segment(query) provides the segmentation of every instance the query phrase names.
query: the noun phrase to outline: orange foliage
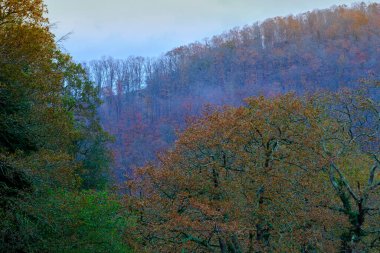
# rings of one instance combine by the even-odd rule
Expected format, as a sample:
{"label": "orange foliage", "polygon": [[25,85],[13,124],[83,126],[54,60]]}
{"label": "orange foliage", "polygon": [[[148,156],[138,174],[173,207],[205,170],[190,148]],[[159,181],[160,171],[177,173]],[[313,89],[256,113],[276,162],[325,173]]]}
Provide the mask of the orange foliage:
{"label": "orange foliage", "polygon": [[[357,223],[353,222],[351,213],[361,214],[358,197],[352,198],[348,195],[352,189],[350,180],[352,176],[365,177],[368,173],[350,162],[353,156],[360,165],[366,166],[371,163],[366,154],[357,149],[362,144],[350,141],[346,123],[342,121],[342,115],[336,115],[348,97],[362,106],[360,112],[352,115],[360,116],[375,105],[371,103],[365,103],[363,97],[346,92],[341,95],[327,95],[304,98],[298,98],[291,94],[267,99],[263,97],[247,99],[247,107],[233,108],[207,109],[203,117],[193,122],[180,137],[173,150],[160,157],[160,166],[148,166],[138,170],[135,181],[130,184],[134,197],[129,199],[130,207],[140,214],[138,231],[147,247],[160,252],[178,252],[182,250],[194,252],[216,251],[227,252],[293,252],[313,250],[331,252],[340,249],[362,249],[370,236],[354,232]],[[351,241],[344,239],[347,234],[360,237]],[[369,229],[370,223],[362,223],[360,229]],[[344,152],[338,152],[341,142],[344,142]],[[366,190],[379,187],[375,183]],[[371,199],[371,205],[379,200]],[[368,219],[368,213],[361,213]],[[349,208],[344,201],[351,203]],[[368,131],[362,128],[361,133]]]}

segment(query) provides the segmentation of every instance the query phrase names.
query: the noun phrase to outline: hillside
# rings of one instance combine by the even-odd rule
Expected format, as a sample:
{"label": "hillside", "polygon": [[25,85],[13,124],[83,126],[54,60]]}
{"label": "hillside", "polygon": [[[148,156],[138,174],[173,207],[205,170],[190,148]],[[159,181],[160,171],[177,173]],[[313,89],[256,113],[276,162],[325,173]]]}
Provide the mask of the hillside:
{"label": "hillside", "polygon": [[48,10],[43,0],[4,0],[0,5],[0,252],[12,253],[57,252],[219,252],[224,253],[263,252],[380,252],[380,4],[356,4],[351,7],[341,6],[282,18],[278,17],[227,32],[203,41],[176,48],[157,58],[132,57],[122,60],[106,58],[79,65],[64,51],[51,30],[52,25],[46,15]]}
{"label": "hillside", "polygon": [[186,117],[199,114],[205,104],[222,105],[241,105],[245,97],[259,95],[270,96],[291,91],[301,94],[321,89],[336,90],[342,87],[355,87],[362,78],[374,78],[380,71],[380,4],[367,5],[362,3],[351,6],[339,6],[324,10],[317,10],[293,16],[274,18],[240,28],[235,28],[223,34],[184,46],[178,47],[155,59],[139,57],[132,57],[122,60],[107,58],[90,62],[87,67],[92,79],[102,90],[102,96],[105,101],[100,111],[103,124],[106,130],[117,138],[113,148],[117,163],[116,170],[120,176],[126,171],[130,173],[133,167],[142,165],[155,159],[156,153],[169,148],[176,138],[175,131],[183,128]]}

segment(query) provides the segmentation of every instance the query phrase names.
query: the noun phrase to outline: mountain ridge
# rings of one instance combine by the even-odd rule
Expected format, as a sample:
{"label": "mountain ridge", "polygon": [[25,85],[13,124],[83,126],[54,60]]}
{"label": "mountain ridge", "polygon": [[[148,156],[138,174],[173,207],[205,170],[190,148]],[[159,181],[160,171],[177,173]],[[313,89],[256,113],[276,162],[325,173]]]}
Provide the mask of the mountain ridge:
{"label": "mountain ridge", "polygon": [[114,151],[117,163],[115,166],[119,179],[126,171],[129,175],[133,169],[155,159],[156,153],[170,148],[176,138],[175,129],[183,129],[186,117],[199,115],[205,104],[224,105],[241,105],[244,98],[257,95],[272,96],[289,92],[301,94],[322,89],[337,90],[343,87],[355,87],[363,78],[375,78],[380,69],[380,5],[376,3],[367,4],[360,3],[350,6],[336,6],[329,9],[317,10],[296,15],[268,19],[260,23],[233,29],[220,35],[213,36],[202,43],[197,42],[175,48],[157,58],[130,57],[124,60],[105,58],[86,64],[87,70],[95,84],[102,90],[102,96],[105,102],[100,110],[104,128],[115,136]]}

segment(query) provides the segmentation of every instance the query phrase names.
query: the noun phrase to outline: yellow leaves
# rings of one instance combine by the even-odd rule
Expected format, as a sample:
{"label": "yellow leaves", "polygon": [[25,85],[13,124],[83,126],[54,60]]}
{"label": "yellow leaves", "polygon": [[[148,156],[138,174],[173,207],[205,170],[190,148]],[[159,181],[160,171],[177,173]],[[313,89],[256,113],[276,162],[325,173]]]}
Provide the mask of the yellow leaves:
{"label": "yellow leaves", "polygon": [[0,3],[0,26],[4,25],[15,24],[15,23],[20,24],[24,23],[35,24],[40,25],[38,24],[47,23],[48,19],[42,16],[46,11],[46,6],[44,5],[42,0],[2,0]]}
{"label": "yellow leaves", "polygon": [[[78,135],[73,129],[73,122],[68,114],[64,110],[62,102],[62,89],[63,75],[54,63],[61,54],[57,53],[58,50],[55,43],[53,34],[49,31],[47,19],[43,17],[45,10],[42,0],[6,0],[0,2],[0,69],[4,82],[3,86],[6,92],[15,96],[22,97],[31,105],[31,111],[25,117],[24,121],[30,125],[30,121],[41,123],[40,129],[36,129],[37,134],[36,138],[46,143],[50,141],[56,143],[50,143],[51,145],[66,146]],[[29,114],[31,118],[28,121]],[[60,136],[56,135],[58,131]],[[54,139],[49,138],[55,136]]]}
{"label": "yellow leaves", "polygon": [[[45,149],[41,154],[41,164],[33,164],[37,167],[44,167],[42,160],[46,161],[46,166],[57,167],[56,176],[52,181],[68,180],[60,183],[70,185],[77,184],[75,172],[79,164],[74,157],[64,157],[69,153],[74,153],[74,147],[83,135],[83,129],[79,129],[74,113],[67,110],[63,95],[65,91],[63,85],[64,79],[69,73],[71,78],[78,78],[86,82],[85,74],[79,67],[71,63],[70,57],[60,52],[54,40],[54,35],[50,32],[48,20],[44,16],[46,9],[42,0],[1,0],[0,5],[0,70],[2,82],[1,87],[2,99],[7,98],[6,105],[18,109],[8,114],[6,109],[3,115],[7,118],[12,117],[13,122],[18,127],[19,139],[32,139],[34,150]],[[94,112],[89,109],[82,109],[87,106],[86,102],[96,105],[96,94],[91,92],[91,88],[76,87],[83,97],[85,92],[89,101],[73,101],[73,106],[82,107],[81,115],[75,115],[88,124],[92,124],[90,114]],[[68,66],[75,66],[71,73],[65,72],[62,68]],[[49,152],[58,152],[55,156]],[[25,148],[20,145],[18,148]]]}
{"label": "yellow leaves", "polygon": [[346,178],[351,184],[356,186],[360,185],[363,190],[367,185],[368,181],[369,169],[373,164],[373,159],[369,156],[361,154],[350,153],[344,156],[340,157],[335,162],[339,167],[344,174]]}

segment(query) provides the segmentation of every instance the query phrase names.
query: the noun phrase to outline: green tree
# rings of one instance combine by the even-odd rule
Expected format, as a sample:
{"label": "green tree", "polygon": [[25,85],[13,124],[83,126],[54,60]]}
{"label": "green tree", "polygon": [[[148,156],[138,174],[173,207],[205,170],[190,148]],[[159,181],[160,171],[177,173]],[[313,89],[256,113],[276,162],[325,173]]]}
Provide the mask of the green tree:
{"label": "green tree", "polygon": [[41,0],[8,0],[0,2],[0,203],[0,252],[104,252],[107,248],[114,252],[126,252],[128,248],[124,242],[123,234],[128,221],[127,215],[121,211],[118,198],[106,192],[81,191],[81,188],[99,190],[107,188],[111,157],[106,145],[110,138],[101,128],[96,111],[100,103],[97,89],[93,87],[82,67],[72,61],[71,57],[60,51],[49,28],[49,22],[44,16],[46,9]]}

